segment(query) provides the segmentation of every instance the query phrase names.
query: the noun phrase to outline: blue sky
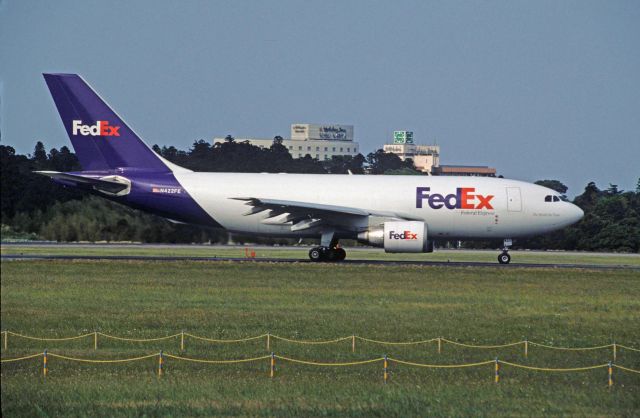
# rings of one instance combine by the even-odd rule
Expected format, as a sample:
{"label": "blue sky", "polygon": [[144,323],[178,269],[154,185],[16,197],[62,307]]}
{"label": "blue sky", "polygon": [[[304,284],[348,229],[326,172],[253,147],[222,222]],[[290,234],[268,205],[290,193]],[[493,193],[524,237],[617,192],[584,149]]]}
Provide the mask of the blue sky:
{"label": "blue sky", "polygon": [[0,79],[2,143],[30,153],[36,140],[42,140],[48,148],[70,145],[41,75],[45,72],[79,72],[147,142],[187,149],[194,140],[226,135],[263,137],[288,136],[291,122],[352,123],[362,150],[369,152],[381,147],[396,129],[414,130],[416,142],[440,144],[442,163],[492,165],[506,177],[530,181],[551,177],[567,183],[570,195],[579,194],[589,180],[604,188],[611,182],[625,189],[635,189],[640,169],[640,1],[322,1],[312,2],[290,1],[24,1],[0,0]]}

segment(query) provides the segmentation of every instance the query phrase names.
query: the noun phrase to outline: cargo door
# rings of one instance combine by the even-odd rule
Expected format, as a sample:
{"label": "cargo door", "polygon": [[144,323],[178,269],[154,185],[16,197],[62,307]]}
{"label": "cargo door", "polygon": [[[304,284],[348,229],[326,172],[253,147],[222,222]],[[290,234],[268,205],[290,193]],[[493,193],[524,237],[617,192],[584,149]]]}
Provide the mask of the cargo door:
{"label": "cargo door", "polygon": [[507,195],[508,211],[514,212],[518,212],[522,211],[522,207],[521,192],[519,187],[506,187]]}

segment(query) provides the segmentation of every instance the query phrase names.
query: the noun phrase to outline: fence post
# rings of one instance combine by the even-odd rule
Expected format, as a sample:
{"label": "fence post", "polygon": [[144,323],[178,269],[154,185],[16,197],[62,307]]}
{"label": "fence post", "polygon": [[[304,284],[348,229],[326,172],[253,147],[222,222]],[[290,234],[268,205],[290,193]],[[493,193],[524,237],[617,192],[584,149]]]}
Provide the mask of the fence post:
{"label": "fence post", "polygon": [[272,351],[270,361],[270,378],[274,378],[275,372],[275,355]]}
{"label": "fence post", "polygon": [[352,335],[352,352],[355,352],[356,344],[356,342],[355,335]]}
{"label": "fence post", "polygon": [[529,340],[525,339],[524,344],[524,353],[526,359],[528,356],[528,341]]}
{"label": "fence post", "polygon": [[498,358],[496,356],[495,361],[495,383],[499,383],[500,376],[499,374],[500,366]]}
{"label": "fence post", "polygon": [[43,355],[43,376],[46,378],[48,372],[47,357],[47,351],[45,348]]}
{"label": "fence post", "polygon": [[442,353],[441,352],[441,342],[442,338],[440,337],[437,338],[438,348],[438,354]]}
{"label": "fence post", "polygon": [[383,368],[383,383],[386,384],[388,379],[388,357],[385,353],[384,357]]}
{"label": "fence post", "polygon": [[617,353],[617,346],[614,340],[613,345],[613,359],[614,363],[616,361]]}
{"label": "fence post", "polygon": [[181,333],[181,351],[184,351],[184,330],[182,330]]}
{"label": "fence post", "polygon": [[8,338],[8,331],[5,331],[4,334],[5,334],[4,337],[4,350],[7,350]]}
{"label": "fence post", "polygon": [[612,387],[613,385],[613,370],[612,363],[611,360],[608,364],[608,387]]}
{"label": "fence post", "polygon": [[94,331],[94,350],[97,350],[98,346],[98,335],[97,331]]}
{"label": "fence post", "polygon": [[268,352],[270,349],[270,333],[267,333],[267,339],[266,346]]}
{"label": "fence post", "polygon": [[163,352],[162,349],[159,353],[158,368],[158,376],[162,376],[163,372],[164,361],[163,356]]}

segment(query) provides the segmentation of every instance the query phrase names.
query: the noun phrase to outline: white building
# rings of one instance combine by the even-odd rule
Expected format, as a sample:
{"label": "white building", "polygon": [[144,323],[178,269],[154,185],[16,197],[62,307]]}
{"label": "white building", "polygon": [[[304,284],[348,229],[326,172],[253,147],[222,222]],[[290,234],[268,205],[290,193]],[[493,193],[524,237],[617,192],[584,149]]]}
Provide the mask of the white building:
{"label": "white building", "polygon": [[[293,158],[301,158],[308,154],[313,158],[320,160],[329,160],[334,156],[356,156],[359,152],[359,144],[353,140],[353,135],[354,129],[352,125],[322,124],[291,124],[291,139],[283,139],[282,145],[286,147]],[[269,148],[273,143],[273,139],[248,138],[235,138],[236,143],[246,141],[255,146],[262,148]],[[213,144],[223,142],[226,138],[216,137]]]}
{"label": "white building", "polygon": [[433,168],[440,166],[439,156],[441,148],[437,145],[417,145],[413,143],[413,132],[409,131],[394,131],[394,139],[393,144],[385,144],[383,147],[384,152],[396,154],[401,160],[412,159],[417,170],[421,171],[430,175],[433,174]]}

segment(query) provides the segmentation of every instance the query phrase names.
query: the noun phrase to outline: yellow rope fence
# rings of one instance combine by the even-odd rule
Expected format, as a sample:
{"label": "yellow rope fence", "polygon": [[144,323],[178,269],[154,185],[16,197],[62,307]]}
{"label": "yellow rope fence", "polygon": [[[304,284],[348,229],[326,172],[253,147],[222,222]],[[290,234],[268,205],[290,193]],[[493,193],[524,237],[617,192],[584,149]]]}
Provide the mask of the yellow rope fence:
{"label": "yellow rope fence", "polygon": [[154,342],[180,338],[180,348],[183,352],[185,348],[185,337],[212,343],[224,344],[241,343],[266,338],[266,345],[267,351],[271,351],[271,340],[280,340],[292,344],[315,345],[323,345],[339,343],[343,341],[351,340],[352,353],[356,351],[356,340],[375,344],[391,346],[407,346],[427,344],[436,342],[438,353],[441,353],[445,343],[450,345],[478,349],[495,349],[512,347],[522,345],[524,349],[524,356],[528,357],[529,345],[546,349],[566,351],[586,351],[606,349],[612,349],[613,362],[617,360],[618,348],[634,352],[640,352],[640,349],[614,343],[596,346],[582,347],[563,347],[539,343],[526,340],[509,343],[488,345],[463,343],[440,337],[415,341],[390,341],[378,340],[355,335],[326,340],[301,340],[284,337],[268,333],[239,339],[218,339],[200,336],[185,332],[160,337],[144,338],[136,338],[116,336],[97,331],[70,337],[37,337],[16,333],[8,330],[2,332],[4,336],[4,350],[8,349],[8,336],[10,335],[21,338],[39,341],[48,341],[57,342],[75,340],[93,336],[94,350],[98,350],[98,337],[122,341],[135,342]]}
{"label": "yellow rope fence", "polygon": [[137,361],[158,356],[158,353],[154,353],[142,356],[130,358],[120,359],[86,359],[73,357],[52,353],[47,353],[48,356],[65,360],[78,362],[91,363],[121,363]]}
{"label": "yellow rope fence", "polygon": [[230,364],[245,363],[259,361],[271,358],[271,355],[267,355],[253,358],[243,359],[219,360],[197,359],[195,358],[185,357],[169,354],[168,353],[163,355],[173,359],[191,362],[213,364]]}
{"label": "yellow rope fence", "polygon": [[165,366],[165,358],[181,361],[210,364],[230,364],[249,363],[269,360],[270,377],[274,378],[275,374],[276,359],[287,362],[320,367],[348,367],[383,362],[383,380],[385,384],[389,378],[389,363],[394,363],[414,367],[437,369],[452,369],[476,367],[494,365],[494,380],[497,384],[500,379],[500,367],[504,365],[527,370],[556,373],[579,372],[605,368],[609,369],[607,377],[609,386],[613,386],[613,369],[616,368],[623,371],[640,375],[640,370],[633,369],[615,364],[611,362],[589,366],[566,368],[554,368],[531,366],[496,359],[464,364],[430,364],[407,361],[386,356],[363,360],[348,362],[323,362],[299,359],[274,354],[244,359],[228,359],[224,360],[191,358],[162,352],[149,354],[141,356],[121,359],[93,359],[73,357],[55,353],[51,353],[46,350],[42,353],[37,353],[18,358],[0,359],[0,363],[17,362],[42,357],[43,365],[43,375],[47,377],[49,369],[48,362],[49,357],[75,362],[99,364],[108,364],[132,362],[158,357],[158,375],[162,376]]}
{"label": "yellow rope fence", "polygon": [[311,361],[307,360],[303,360],[297,359],[276,355],[274,355],[275,358],[294,363],[309,365],[325,367],[343,367],[360,365],[373,363],[383,361],[385,357],[382,357],[366,360],[350,362],[332,363]]}

